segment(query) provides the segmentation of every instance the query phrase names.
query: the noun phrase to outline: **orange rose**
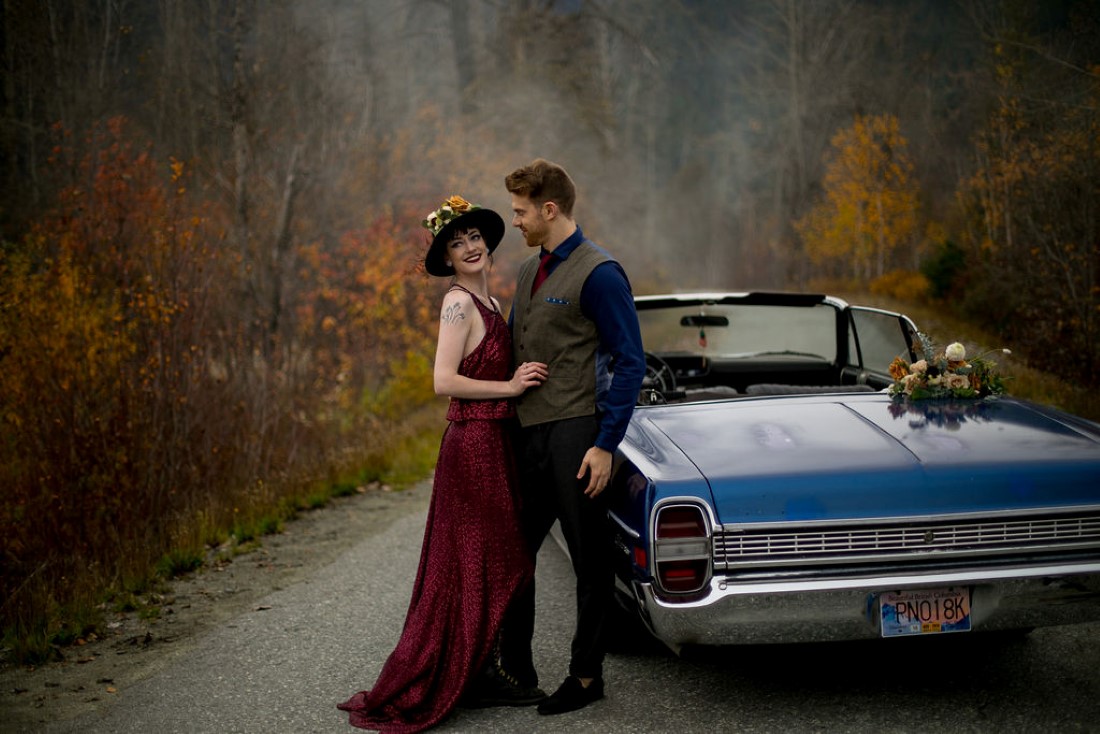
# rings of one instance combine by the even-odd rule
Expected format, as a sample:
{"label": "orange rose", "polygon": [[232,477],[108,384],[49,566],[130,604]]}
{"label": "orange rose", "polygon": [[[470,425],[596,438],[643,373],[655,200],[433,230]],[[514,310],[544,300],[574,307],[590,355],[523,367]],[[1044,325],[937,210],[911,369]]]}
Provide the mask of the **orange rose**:
{"label": "orange rose", "polygon": [[471,204],[460,196],[453,195],[445,202],[454,212],[467,212],[470,208]]}
{"label": "orange rose", "polygon": [[899,357],[896,357],[889,367],[889,371],[891,375],[895,380],[899,380],[908,374],[907,364]]}

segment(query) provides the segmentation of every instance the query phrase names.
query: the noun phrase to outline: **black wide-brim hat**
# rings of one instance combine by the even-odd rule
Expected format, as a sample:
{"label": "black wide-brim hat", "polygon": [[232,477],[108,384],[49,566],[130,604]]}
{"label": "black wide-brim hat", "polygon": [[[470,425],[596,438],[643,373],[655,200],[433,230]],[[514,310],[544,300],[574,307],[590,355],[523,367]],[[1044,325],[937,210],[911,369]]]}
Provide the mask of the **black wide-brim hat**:
{"label": "black wide-brim hat", "polygon": [[429,274],[442,277],[455,275],[454,267],[446,264],[446,247],[456,231],[476,228],[485,240],[489,255],[495,250],[502,240],[505,230],[505,225],[501,216],[494,211],[472,204],[457,196],[452,196],[438,209],[430,214],[422,223],[434,236],[425,258],[425,269]]}

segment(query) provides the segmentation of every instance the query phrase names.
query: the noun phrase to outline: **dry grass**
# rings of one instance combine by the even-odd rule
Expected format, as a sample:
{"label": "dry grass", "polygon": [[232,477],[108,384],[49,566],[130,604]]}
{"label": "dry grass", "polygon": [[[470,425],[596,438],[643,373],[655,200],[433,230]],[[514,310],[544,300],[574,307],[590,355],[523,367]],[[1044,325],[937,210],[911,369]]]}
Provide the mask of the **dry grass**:
{"label": "dry grass", "polygon": [[[234,493],[231,487],[212,487],[200,512],[178,518],[162,550],[152,551],[141,542],[141,532],[111,540],[118,557],[118,563],[94,562],[76,556],[65,566],[53,555],[39,555],[37,566],[3,602],[5,656],[17,662],[34,663],[60,657],[60,649],[95,633],[103,633],[104,612],[153,591],[168,578],[195,570],[213,548],[225,548],[231,554],[260,545],[264,536],[281,532],[286,522],[301,512],[327,504],[330,499],[376,482],[397,490],[410,486],[429,475],[436,462],[444,408],[435,403],[410,410],[398,421],[380,421],[360,445],[331,456],[323,476],[289,475],[277,482],[260,482],[262,492]],[[86,539],[92,547],[108,542],[97,535]],[[130,524],[139,524],[154,518],[127,517]],[[247,500],[247,512],[225,506],[227,502],[243,507]]]}

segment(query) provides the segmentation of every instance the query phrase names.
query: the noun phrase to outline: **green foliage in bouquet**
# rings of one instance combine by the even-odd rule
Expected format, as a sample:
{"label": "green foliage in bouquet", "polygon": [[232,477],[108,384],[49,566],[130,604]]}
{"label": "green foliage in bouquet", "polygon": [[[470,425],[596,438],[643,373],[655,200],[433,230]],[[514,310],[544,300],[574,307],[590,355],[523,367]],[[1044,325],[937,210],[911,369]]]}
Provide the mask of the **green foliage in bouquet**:
{"label": "green foliage in bouquet", "polygon": [[890,395],[911,400],[942,398],[984,398],[1005,393],[1005,378],[999,374],[996,363],[987,357],[994,352],[1010,354],[1009,349],[991,350],[968,360],[965,346],[959,342],[954,342],[938,353],[926,335],[919,334],[924,359],[910,363],[898,356],[891,364],[889,370],[894,382],[889,389]]}

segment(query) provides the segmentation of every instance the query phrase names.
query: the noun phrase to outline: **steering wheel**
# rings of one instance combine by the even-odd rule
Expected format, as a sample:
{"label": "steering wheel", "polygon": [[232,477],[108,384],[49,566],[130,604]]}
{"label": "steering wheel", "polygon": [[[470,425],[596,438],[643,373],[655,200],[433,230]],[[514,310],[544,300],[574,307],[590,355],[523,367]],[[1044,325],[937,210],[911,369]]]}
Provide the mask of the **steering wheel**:
{"label": "steering wheel", "polygon": [[657,355],[650,352],[644,352],[646,371],[642,383],[642,390],[655,390],[665,395],[676,389],[675,374],[667,362]]}

